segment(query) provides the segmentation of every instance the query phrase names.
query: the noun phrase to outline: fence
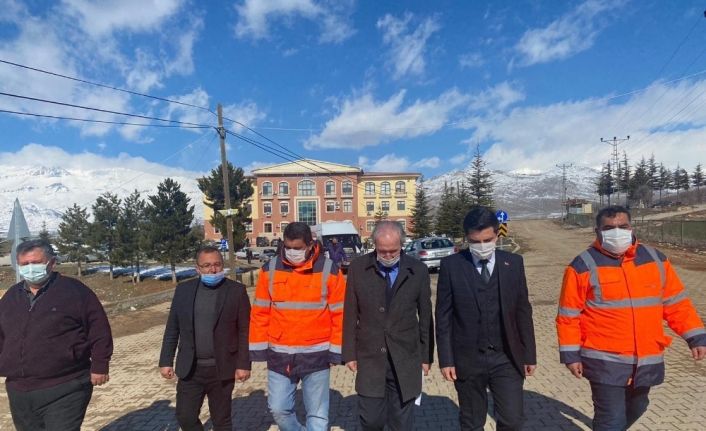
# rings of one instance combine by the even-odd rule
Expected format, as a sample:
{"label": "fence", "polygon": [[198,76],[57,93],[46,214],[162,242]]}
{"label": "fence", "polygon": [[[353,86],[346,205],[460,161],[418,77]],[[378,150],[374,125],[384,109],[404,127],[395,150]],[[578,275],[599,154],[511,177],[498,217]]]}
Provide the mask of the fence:
{"label": "fence", "polygon": [[580,226],[581,227],[590,227],[594,225],[594,214],[578,214],[568,213],[565,218],[566,223]]}
{"label": "fence", "polygon": [[638,238],[643,240],[698,247],[706,247],[706,220],[639,220],[633,219],[632,224]]}

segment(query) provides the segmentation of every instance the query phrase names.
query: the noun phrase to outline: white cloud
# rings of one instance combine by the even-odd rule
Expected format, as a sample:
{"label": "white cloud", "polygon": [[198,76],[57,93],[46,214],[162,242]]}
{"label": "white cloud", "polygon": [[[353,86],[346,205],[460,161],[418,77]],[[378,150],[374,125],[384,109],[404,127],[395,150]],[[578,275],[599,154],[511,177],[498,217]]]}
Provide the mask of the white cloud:
{"label": "white cloud", "polygon": [[308,0],[272,0],[268,1],[252,0],[245,0],[241,3],[234,5],[239,16],[235,28],[235,33],[238,38],[250,38],[254,40],[265,39],[269,37],[269,31],[270,21],[278,18],[284,20],[299,17],[318,23],[321,27],[321,34],[319,39],[320,43],[339,43],[351,37],[355,32],[351,24],[349,16],[352,4],[348,2],[332,2]]}
{"label": "white cloud", "polygon": [[194,178],[200,174],[196,172],[179,168],[175,168],[148,161],[141,157],[134,157],[122,152],[116,157],[107,157],[93,153],[87,152],[72,154],[58,147],[33,143],[24,146],[18,152],[0,152],[0,165],[37,167],[38,155],[42,156],[40,162],[50,167],[60,167],[67,170],[76,169],[86,171],[98,169],[124,168],[164,176],[176,176]]}
{"label": "white cloud", "polygon": [[706,93],[706,80],[690,82],[684,81],[677,84],[656,83],[645,91],[634,95],[619,104],[609,97],[562,102],[543,106],[517,107],[505,113],[487,113],[469,118],[469,125],[475,130],[466,142],[473,147],[478,142],[491,145],[484,157],[492,169],[515,170],[519,169],[546,170],[558,163],[568,162],[588,166],[599,166],[609,160],[612,147],[600,141],[602,131],[608,130],[619,136],[631,135],[630,141],[618,147],[622,155],[622,149],[627,150],[628,158],[633,162],[654,153],[657,160],[673,168],[676,164],[693,165],[706,158],[706,112],[697,104],[691,103]]}
{"label": "white cloud", "polygon": [[244,172],[247,176],[251,174],[253,170],[268,166],[275,164],[276,163],[270,162],[269,162],[254,161],[243,167]]}
{"label": "white cloud", "polygon": [[67,7],[68,13],[78,18],[80,26],[89,34],[93,36],[104,36],[118,30],[145,31],[157,31],[163,21],[178,12],[182,5],[182,0],[106,0],[99,2],[88,0],[63,0],[63,4]]}
{"label": "white cloud", "polygon": [[468,158],[470,158],[468,153],[461,153],[454,156],[452,156],[449,160],[449,162],[454,165],[459,165],[464,163],[470,159]]}
{"label": "white cloud", "polygon": [[622,6],[625,1],[601,0],[587,0],[576,8],[543,28],[538,28],[527,30],[515,47],[521,57],[520,63],[525,66],[567,58],[592,47],[599,33],[605,26],[606,20],[603,13]]}
{"label": "white cloud", "polygon": [[512,105],[525,99],[525,94],[521,89],[515,88],[510,82],[505,81],[479,93],[471,97],[469,108],[473,110],[495,110],[493,111],[503,110]]}
{"label": "white cloud", "polygon": [[414,17],[411,13],[406,13],[401,19],[388,14],[377,21],[377,27],[383,32],[383,43],[390,48],[390,61],[394,71],[393,76],[398,79],[408,75],[420,76],[424,73],[426,65],[424,56],[426,49],[427,42],[431,35],[440,29],[440,25],[435,17],[425,18],[414,31],[409,28]]}
{"label": "white cloud", "polygon": [[480,52],[471,52],[469,53],[463,54],[458,57],[459,64],[463,68],[477,68],[481,67],[485,64],[485,60]]}
{"label": "white cloud", "polygon": [[439,157],[433,156],[434,157],[424,158],[416,162],[412,165],[412,167],[417,168],[427,168],[434,169],[439,167],[441,163],[441,161]]}
{"label": "white cloud", "polygon": [[376,101],[369,92],[355,98],[345,100],[339,110],[338,116],[327,122],[324,129],[320,134],[309,139],[305,144],[306,149],[323,148],[341,148],[358,149],[368,146],[375,146],[395,139],[416,137],[431,134],[443,127],[452,112],[467,101],[468,97],[453,89],[445,92],[436,99],[425,101],[416,100],[412,105],[403,106],[406,91],[402,90],[385,101]]}

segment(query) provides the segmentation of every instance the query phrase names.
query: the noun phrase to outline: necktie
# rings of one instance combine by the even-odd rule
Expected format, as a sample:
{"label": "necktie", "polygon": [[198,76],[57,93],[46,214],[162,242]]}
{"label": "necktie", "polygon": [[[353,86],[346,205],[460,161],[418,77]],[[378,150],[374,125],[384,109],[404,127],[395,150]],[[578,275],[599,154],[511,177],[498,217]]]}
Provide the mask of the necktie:
{"label": "necktie", "polygon": [[383,271],[385,275],[386,288],[385,295],[386,305],[386,309],[389,309],[392,297],[392,283],[391,279],[390,274],[391,271],[388,269],[384,269]]}
{"label": "necktie", "polygon": [[385,270],[384,271],[385,275],[385,279],[387,286],[388,290],[389,289],[392,287],[392,283],[390,275],[391,270],[387,269]]}
{"label": "necktie", "polygon": [[481,277],[485,283],[489,283],[491,275],[489,271],[488,266],[489,261],[486,259],[481,259],[480,262],[482,266],[481,271]]}

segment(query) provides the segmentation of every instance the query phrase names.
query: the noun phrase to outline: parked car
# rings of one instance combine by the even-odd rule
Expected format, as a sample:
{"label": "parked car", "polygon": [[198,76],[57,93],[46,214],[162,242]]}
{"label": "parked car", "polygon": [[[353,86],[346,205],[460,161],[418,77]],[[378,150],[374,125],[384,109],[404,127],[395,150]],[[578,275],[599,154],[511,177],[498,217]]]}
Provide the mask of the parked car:
{"label": "parked car", "polygon": [[247,259],[247,251],[249,248],[252,252],[252,258],[255,259],[259,258],[260,254],[260,252],[253,248],[250,248],[246,247],[242,249],[235,252],[235,257],[239,259]]}
{"label": "parked car", "polygon": [[430,270],[439,269],[441,258],[452,254],[457,251],[451,239],[441,237],[428,237],[414,240],[407,245],[405,249],[405,253],[422,261]]}
{"label": "parked car", "polygon": [[270,259],[277,254],[277,253],[276,249],[270,248],[265,248],[267,249],[263,249],[259,256],[259,260],[262,262],[269,262]]}

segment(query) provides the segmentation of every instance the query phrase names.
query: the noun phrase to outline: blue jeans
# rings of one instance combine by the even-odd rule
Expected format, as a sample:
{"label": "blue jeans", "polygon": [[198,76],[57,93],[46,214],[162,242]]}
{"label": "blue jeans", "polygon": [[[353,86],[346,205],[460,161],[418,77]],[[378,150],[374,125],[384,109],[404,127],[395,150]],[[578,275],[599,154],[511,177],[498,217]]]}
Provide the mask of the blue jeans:
{"label": "blue jeans", "polygon": [[297,420],[295,409],[295,394],[298,383],[292,383],[289,378],[273,371],[268,370],[268,407],[276,423],[281,431],[323,431],[328,430],[329,398],[330,368],[306,375],[302,379],[302,385],[303,399],[306,411],[306,427]]}
{"label": "blue jeans", "polygon": [[593,430],[598,431],[623,431],[628,429],[646,410],[649,403],[648,395],[651,387],[628,387],[608,385],[595,382],[591,382],[592,395],[594,406]]}

